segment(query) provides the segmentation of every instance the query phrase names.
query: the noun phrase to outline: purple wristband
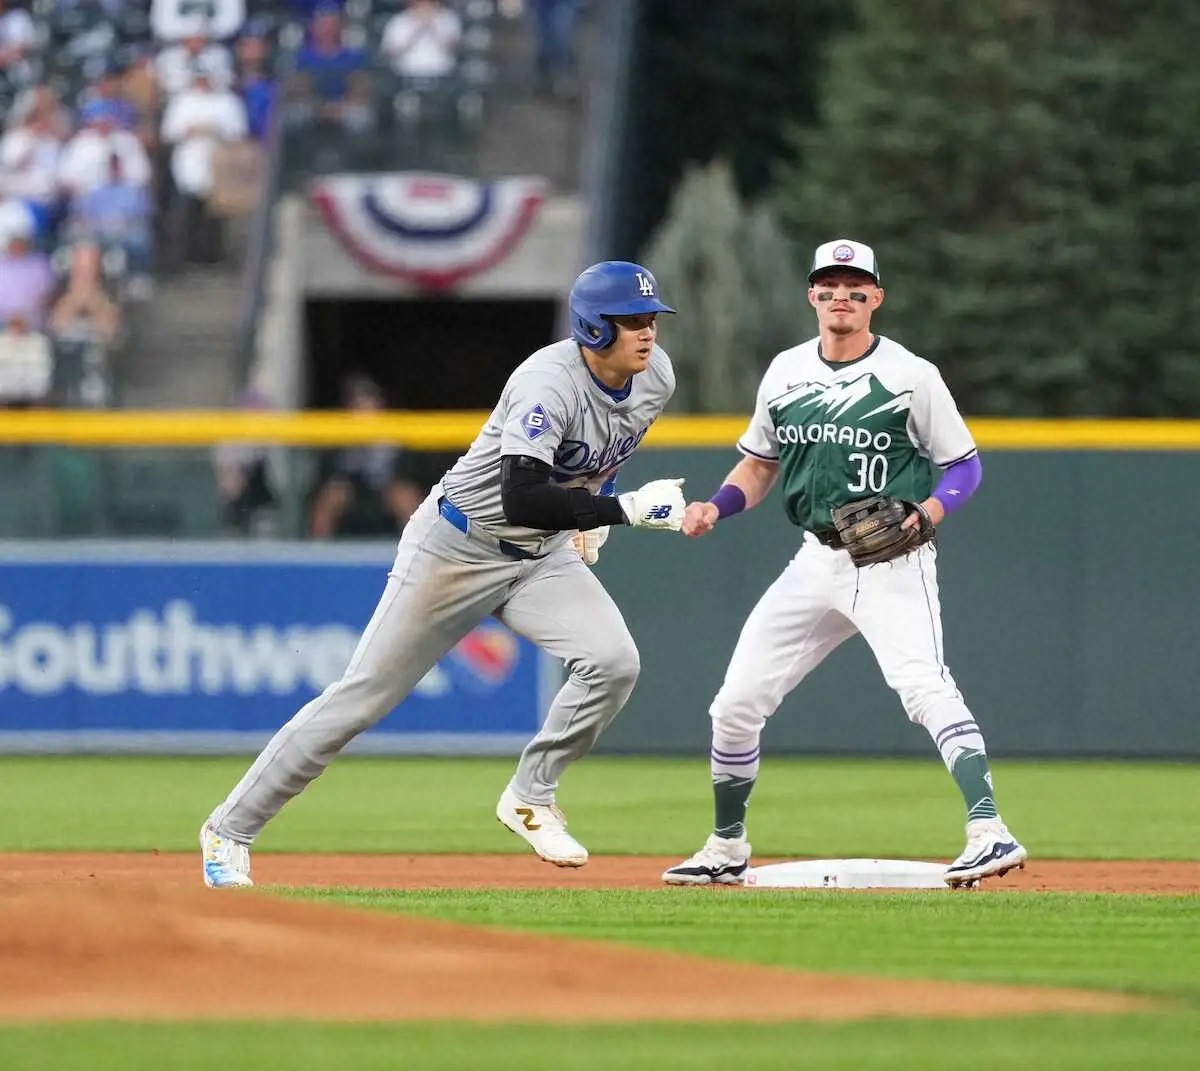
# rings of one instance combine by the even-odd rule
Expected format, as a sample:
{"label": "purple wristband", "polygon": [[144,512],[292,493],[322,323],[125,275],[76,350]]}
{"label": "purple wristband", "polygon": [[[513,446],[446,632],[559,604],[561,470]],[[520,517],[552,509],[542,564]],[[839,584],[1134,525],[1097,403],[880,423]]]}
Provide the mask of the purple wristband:
{"label": "purple wristband", "polygon": [[947,515],[961,506],[968,500],[978,487],[982,478],[982,464],[977,454],[946,468],[937,487],[932,494],[942,505]]}
{"label": "purple wristband", "polygon": [[718,507],[718,518],[723,519],[738,513],[746,508],[746,499],[745,494],[741,488],[735,485],[726,483],[722,485],[719,489],[708,501]]}

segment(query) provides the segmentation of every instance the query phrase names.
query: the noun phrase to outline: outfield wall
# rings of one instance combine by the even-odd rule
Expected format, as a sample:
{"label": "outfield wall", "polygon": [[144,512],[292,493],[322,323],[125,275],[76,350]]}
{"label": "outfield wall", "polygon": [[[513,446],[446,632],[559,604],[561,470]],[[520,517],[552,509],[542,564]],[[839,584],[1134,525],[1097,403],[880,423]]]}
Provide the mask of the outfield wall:
{"label": "outfield wall", "polygon": [[[1197,663],[1200,507],[1200,452],[984,451],[984,482],[971,504],[945,522],[939,538],[939,568],[947,661],[996,754],[1200,756],[1200,711],[1192,671]],[[704,752],[707,742],[707,711],[746,613],[794,552],[796,537],[775,495],[762,507],[686,544],[638,532],[618,533],[602,552],[601,575],[617,596],[643,651],[643,674],[632,701],[603,741],[609,749]],[[928,753],[928,736],[908,723],[895,696],[887,689],[864,643],[856,637],[838,651],[786,700],[765,731],[765,747],[779,751]],[[709,494],[738,456],[730,450],[640,452],[621,474],[624,487],[660,475],[686,476],[689,497]]]}
{"label": "outfield wall", "polygon": [[[116,751],[239,752],[258,750],[282,723],[343,672],[387,580],[394,547],[242,543],[0,544],[0,752]],[[358,751],[417,753],[512,753],[535,732],[558,680],[558,668],[529,643],[491,620],[481,624],[424,676],[409,699],[351,746]]]}
{"label": "outfield wall", "polygon": [[[1200,756],[1200,721],[1190,672],[1195,655],[1196,536],[1200,505],[1188,491],[1200,484],[1200,452],[1193,450],[984,450],[985,481],[975,500],[943,527],[939,552],[947,660],[996,754]],[[81,748],[252,749],[338,670],[374,606],[394,549],[214,542],[150,546],[67,542],[0,545],[0,750],[71,750]],[[607,751],[705,753],[708,707],[747,611],[793,553],[797,539],[774,496],[764,507],[722,525],[707,539],[690,541],[665,533],[617,531],[603,552],[599,572],[623,609],[642,651],[643,676],[628,707],[601,743]],[[468,649],[453,654],[421,691],[358,747],[399,751],[515,751],[533,730],[556,676],[528,646],[486,630]],[[766,746],[775,751],[928,753],[928,738],[908,723],[860,640],[851,640],[787,700],[766,731]],[[708,495],[737,457],[729,448],[659,448],[640,451],[621,475],[626,488],[653,476],[685,475],[690,495]]]}

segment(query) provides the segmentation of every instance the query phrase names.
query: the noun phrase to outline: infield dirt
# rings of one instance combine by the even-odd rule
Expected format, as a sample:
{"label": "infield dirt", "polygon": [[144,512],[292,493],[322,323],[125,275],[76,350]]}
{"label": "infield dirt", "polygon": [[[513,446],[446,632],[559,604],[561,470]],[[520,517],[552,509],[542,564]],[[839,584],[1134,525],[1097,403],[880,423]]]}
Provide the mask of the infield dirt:
{"label": "infield dirt", "polygon": [[[531,854],[408,855],[404,854],[310,855],[257,852],[252,856],[255,881],[267,885],[412,889],[423,888],[663,888],[659,875],[679,859],[641,856],[593,856],[586,868],[560,869],[544,863]],[[1022,870],[983,884],[981,891],[996,891],[1200,894],[1200,861],[1070,861],[1034,859]],[[0,853],[0,884],[38,885],[106,881],[136,881],[160,885],[195,886],[200,879],[199,853],[138,853]],[[770,890],[735,890],[733,894],[770,894]],[[756,859],[759,864],[778,860]]]}
{"label": "infield dirt", "polygon": [[[1130,1011],[1146,1005],[1116,994],[1057,989],[899,980],[798,972],[585,941],[518,933],[273,897],[262,889],[215,892],[201,888],[196,854],[18,854],[0,857],[0,1020],[85,1019],[244,1019],[558,1021],[853,1019],[878,1016],[973,1017],[1027,1013]],[[596,888],[656,887],[666,859],[599,857],[581,871],[560,871],[527,856],[307,856],[257,854],[254,875],[261,884],[415,888],[421,887]],[[1194,892],[1200,884],[1200,863],[1040,864],[1002,885],[1006,888]],[[718,890],[718,895],[771,895],[764,891]]]}

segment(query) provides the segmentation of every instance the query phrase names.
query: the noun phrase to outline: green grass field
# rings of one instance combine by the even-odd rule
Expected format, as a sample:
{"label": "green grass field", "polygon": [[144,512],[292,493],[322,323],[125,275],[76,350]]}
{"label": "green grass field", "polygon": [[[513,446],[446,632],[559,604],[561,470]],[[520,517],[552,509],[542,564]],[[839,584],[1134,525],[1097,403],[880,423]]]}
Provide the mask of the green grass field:
{"label": "green grass field", "polygon": [[[126,1024],[92,1023],[0,1029],[0,1069],[209,1069],[229,1065],[321,1071],[339,1068],[697,1068],[733,1064],[748,1068],[913,1068],[965,1063],[1004,1068],[1102,1068],[1194,1066],[1200,1045],[1200,895],[1179,897],[1011,893],[869,896],[820,893],[720,893],[667,890],[458,891],[292,890],[289,895],[474,923],[683,951],[721,959],[893,977],[1084,987],[1143,995],[1159,1001],[1160,1013],[1118,1016],[1048,1016],[962,1021],[923,1019],[770,1026],[718,1023],[565,1028],[545,1025]],[[0,850],[193,850],[196,827],[246,767],[243,759],[0,759]],[[490,815],[512,766],[508,760],[395,760],[346,758],[284,811],[259,841],[261,851],[500,852],[524,850]],[[949,857],[961,846],[961,805],[936,761],[774,760],[766,766],[751,812],[751,839],[762,856],[800,855]],[[1037,858],[1200,859],[1200,766],[1144,763],[998,763],[994,765],[1003,813]],[[596,853],[688,854],[697,847],[709,824],[709,796],[704,762],[595,758],[573,769],[559,796],[579,836]]]}
{"label": "green grass field", "polygon": [[[245,758],[0,758],[0,850],[192,850],[199,823],[245,772]],[[513,770],[510,759],[440,760],[343,757],[264,830],[256,851],[455,852],[525,851],[492,817],[496,800]],[[751,836],[757,855],[954,857],[962,847],[962,804],[951,781],[937,760],[802,760],[776,758],[766,762],[750,811]],[[1008,823],[1040,858],[1187,859],[1200,857],[1200,765],[1102,762],[1072,763],[1000,762],[994,763],[999,802]],[[575,831],[595,854],[691,854],[711,827],[711,797],[706,760],[623,759],[595,757],[571,769],[558,796]]]}

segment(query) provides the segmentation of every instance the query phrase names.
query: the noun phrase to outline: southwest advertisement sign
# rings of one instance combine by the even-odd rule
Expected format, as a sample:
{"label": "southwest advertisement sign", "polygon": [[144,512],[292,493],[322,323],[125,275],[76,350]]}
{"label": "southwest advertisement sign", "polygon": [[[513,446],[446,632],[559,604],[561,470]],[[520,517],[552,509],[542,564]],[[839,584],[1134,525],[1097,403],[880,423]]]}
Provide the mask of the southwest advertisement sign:
{"label": "southwest advertisement sign", "polygon": [[[289,717],[341,675],[386,583],[391,548],[356,555],[330,548],[269,552],[236,545],[193,552],[116,550],[110,555],[79,550],[56,558],[0,552],[0,751],[146,750],[227,751],[258,749]],[[536,731],[544,710],[543,693],[553,669],[537,648],[490,619],[473,631],[425,675],[412,695],[347,750],[406,752],[512,753],[519,750]]]}

